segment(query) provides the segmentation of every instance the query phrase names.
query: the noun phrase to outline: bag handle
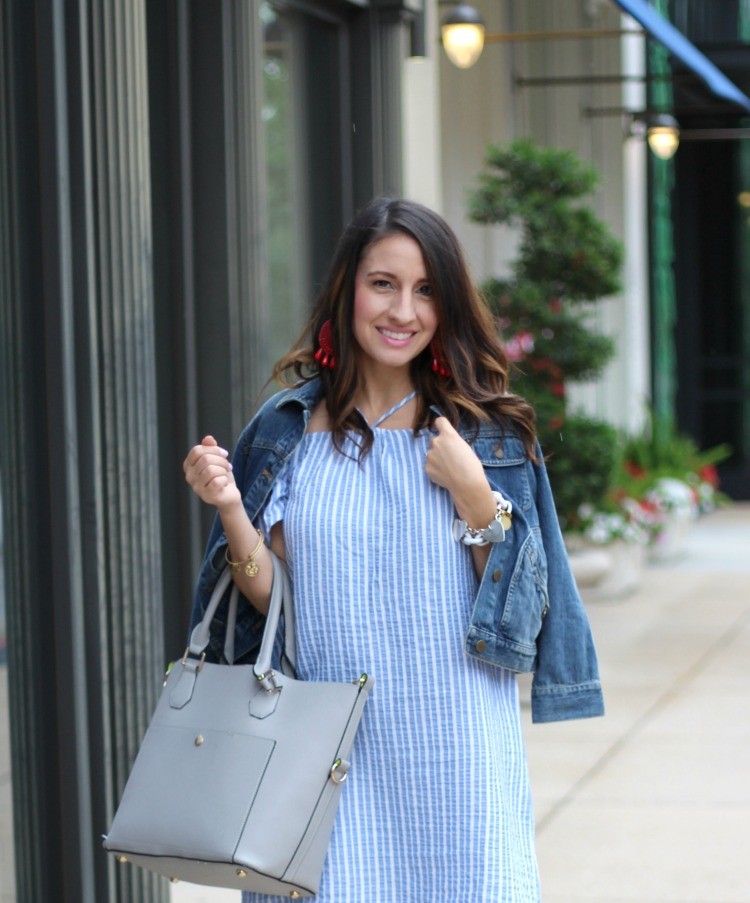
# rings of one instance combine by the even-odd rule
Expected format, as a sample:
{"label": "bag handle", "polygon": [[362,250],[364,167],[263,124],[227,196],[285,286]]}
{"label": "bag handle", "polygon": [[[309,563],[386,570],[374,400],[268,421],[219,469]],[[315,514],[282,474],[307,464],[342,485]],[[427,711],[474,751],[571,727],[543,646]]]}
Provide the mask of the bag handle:
{"label": "bag handle", "polygon": [[[253,668],[256,676],[260,679],[271,669],[271,659],[280,617],[283,607],[285,628],[284,633],[284,656],[293,674],[296,663],[295,622],[293,599],[290,582],[285,566],[274,553],[269,550],[274,572],[268,611],[259,653]],[[192,631],[187,652],[197,657],[201,657],[209,641],[211,624],[220,603],[232,581],[230,568],[225,568],[217,581],[202,619]],[[231,665],[234,660],[234,634],[236,623],[239,594],[238,586],[234,583],[231,589],[224,647],[225,657]]]}

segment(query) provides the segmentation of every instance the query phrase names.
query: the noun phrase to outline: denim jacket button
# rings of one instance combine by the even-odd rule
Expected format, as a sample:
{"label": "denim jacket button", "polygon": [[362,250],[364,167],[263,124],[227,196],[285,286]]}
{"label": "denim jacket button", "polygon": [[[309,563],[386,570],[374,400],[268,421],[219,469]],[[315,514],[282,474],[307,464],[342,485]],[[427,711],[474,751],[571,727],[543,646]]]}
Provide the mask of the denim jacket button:
{"label": "denim jacket button", "polygon": [[482,654],[486,649],[486,641],[483,639],[481,639],[476,642],[475,648],[478,653]]}
{"label": "denim jacket button", "polygon": [[502,576],[502,570],[499,568],[493,572],[492,578],[495,583],[499,582]]}

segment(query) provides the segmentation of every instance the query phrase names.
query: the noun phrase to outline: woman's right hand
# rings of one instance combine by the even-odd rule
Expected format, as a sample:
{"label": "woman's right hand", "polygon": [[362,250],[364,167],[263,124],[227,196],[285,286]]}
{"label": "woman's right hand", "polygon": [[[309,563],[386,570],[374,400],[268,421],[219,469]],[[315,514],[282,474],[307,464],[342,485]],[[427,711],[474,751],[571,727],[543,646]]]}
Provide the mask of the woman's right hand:
{"label": "woman's right hand", "polygon": [[[234,478],[228,452],[219,447],[215,439],[210,435],[203,438],[200,444],[191,449],[183,464],[186,480],[196,494],[205,502],[217,508],[227,542],[227,554],[234,562],[246,562],[251,560],[259,567],[256,575],[246,574],[241,567],[232,570],[232,578],[248,601],[263,614],[267,613],[273,579],[273,565],[267,546],[259,541],[259,532],[250,520],[242,502],[242,497]],[[282,523],[277,523],[271,533],[271,547],[278,556],[285,560],[285,552]]]}
{"label": "woman's right hand", "polygon": [[201,500],[216,507],[220,512],[227,511],[242,505],[242,498],[234,479],[228,451],[219,447],[215,439],[210,435],[204,437],[199,445],[192,448],[183,463],[186,481]]}

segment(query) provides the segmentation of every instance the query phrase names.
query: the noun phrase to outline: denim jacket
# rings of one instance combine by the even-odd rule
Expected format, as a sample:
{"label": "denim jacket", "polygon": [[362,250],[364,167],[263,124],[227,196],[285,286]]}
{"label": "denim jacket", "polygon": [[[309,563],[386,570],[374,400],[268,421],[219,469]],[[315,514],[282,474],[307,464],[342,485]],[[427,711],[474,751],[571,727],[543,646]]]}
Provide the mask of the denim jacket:
{"label": "denim jacket", "polygon": [[[570,569],[541,453],[537,464],[528,459],[521,440],[490,423],[464,435],[480,459],[491,486],[513,502],[512,526],[502,543],[493,543],[474,603],[464,642],[466,655],[521,673],[534,672],[531,695],[533,722],[544,722],[603,715],[603,701],[594,646],[587,618]],[[312,410],[320,399],[320,381],[312,380],[296,388],[282,391],[267,401],[242,433],[232,458],[233,472],[250,519],[255,521],[267,500],[273,484],[304,435]],[[225,539],[219,517],[215,518],[195,596],[192,625],[201,619],[224,563]],[[250,660],[259,643],[264,617],[248,604],[238,614],[235,637],[236,660]],[[212,624],[211,653],[220,658],[227,609],[224,599]]]}

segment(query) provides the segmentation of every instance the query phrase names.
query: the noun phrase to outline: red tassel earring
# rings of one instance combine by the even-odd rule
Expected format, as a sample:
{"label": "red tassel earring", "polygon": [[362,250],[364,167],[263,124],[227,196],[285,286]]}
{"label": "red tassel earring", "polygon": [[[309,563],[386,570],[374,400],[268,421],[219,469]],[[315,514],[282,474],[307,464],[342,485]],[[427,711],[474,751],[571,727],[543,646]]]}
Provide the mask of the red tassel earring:
{"label": "red tassel earring", "polygon": [[335,369],[335,362],[333,344],[332,321],[329,319],[323,323],[318,337],[319,347],[314,356],[316,361],[318,361],[322,367],[327,367],[331,369]]}
{"label": "red tassel earring", "polygon": [[449,378],[451,375],[447,362],[443,356],[442,348],[437,338],[433,338],[430,344],[430,351],[432,358],[432,371],[444,378]]}

